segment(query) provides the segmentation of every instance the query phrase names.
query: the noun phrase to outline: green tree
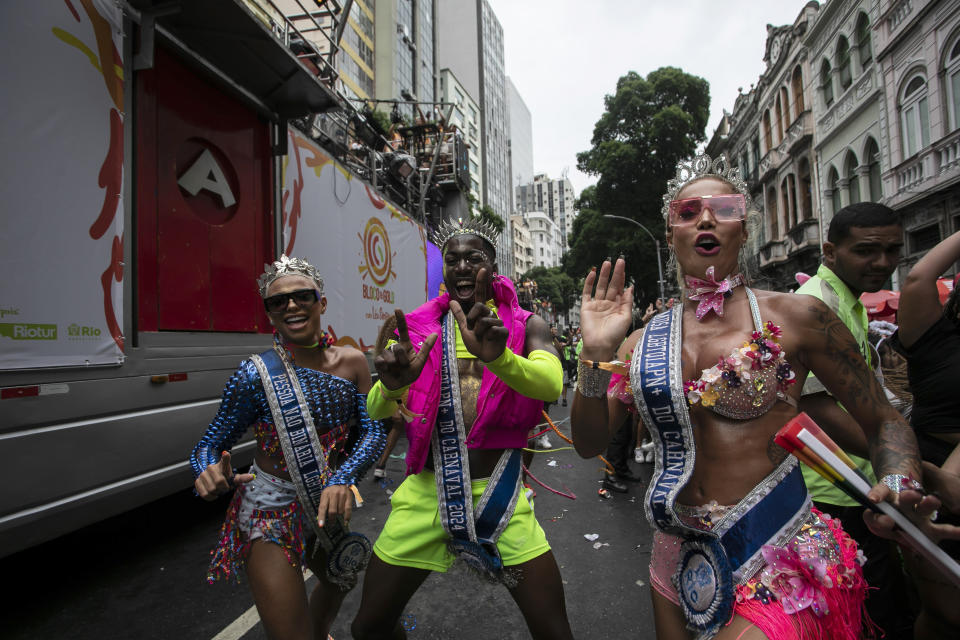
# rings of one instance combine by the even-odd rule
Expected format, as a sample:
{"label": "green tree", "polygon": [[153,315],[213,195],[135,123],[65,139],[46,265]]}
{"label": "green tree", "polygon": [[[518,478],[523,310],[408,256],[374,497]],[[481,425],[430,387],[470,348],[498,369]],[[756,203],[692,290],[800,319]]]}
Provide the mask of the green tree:
{"label": "green tree", "polygon": [[694,156],[697,144],[705,140],[705,129],[709,114],[709,85],[706,80],[673,67],[664,67],[650,73],[644,78],[632,70],[618,80],[615,93],[604,97],[605,111],[595,125],[590,149],[578,154],[578,169],[598,178],[596,186],[584,190],[577,203],[580,212],[573,226],[569,249],[564,259],[564,269],[574,279],[581,279],[592,266],[599,265],[604,258],[625,255],[629,277],[636,283],[638,305],[657,296],[657,264],[653,242],[642,230],[626,222],[602,218],[605,213],[635,219],[659,238],[664,238],[664,224],[661,213],[662,199],[667,180],[674,176],[677,161]]}
{"label": "green tree", "polygon": [[538,266],[531,269],[520,278],[519,283],[529,279],[537,282],[537,292],[536,297],[541,300],[550,302],[554,311],[563,313],[570,309],[576,298],[576,282],[560,267],[544,267]]}
{"label": "green tree", "polygon": [[488,205],[483,205],[478,210],[476,214],[482,220],[489,223],[495,227],[498,232],[502,233],[506,225],[504,220],[495,212],[493,208]]}

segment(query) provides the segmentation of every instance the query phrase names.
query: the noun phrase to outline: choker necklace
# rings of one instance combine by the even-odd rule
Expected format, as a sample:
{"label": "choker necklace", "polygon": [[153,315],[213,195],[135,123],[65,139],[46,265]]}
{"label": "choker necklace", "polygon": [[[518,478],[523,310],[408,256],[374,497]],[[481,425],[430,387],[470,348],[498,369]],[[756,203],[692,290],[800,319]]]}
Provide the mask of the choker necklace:
{"label": "choker necklace", "polygon": [[[336,343],[334,337],[321,329],[318,335],[318,341],[310,345],[294,345],[302,348],[324,350]],[[291,362],[294,362],[294,355],[291,346],[294,343],[289,343],[281,337],[280,333],[274,330],[274,341],[275,347],[281,350],[289,358]]]}
{"label": "choker necklace", "polygon": [[714,266],[709,266],[706,271],[706,280],[687,275],[684,276],[688,299],[699,303],[695,312],[696,320],[701,321],[710,311],[714,311],[718,316],[723,317],[723,307],[725,298],[731,296],[734,288],[745,283],[740,273],[729,276],[718,282],[714,279]]}

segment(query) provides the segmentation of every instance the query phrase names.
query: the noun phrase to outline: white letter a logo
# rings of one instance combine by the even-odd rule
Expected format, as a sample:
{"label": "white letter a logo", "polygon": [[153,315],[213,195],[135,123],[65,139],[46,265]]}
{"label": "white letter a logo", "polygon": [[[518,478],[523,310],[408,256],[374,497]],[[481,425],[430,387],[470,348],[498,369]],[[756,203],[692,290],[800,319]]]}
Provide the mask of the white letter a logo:
{"label": "white letter a logo", "polygon": [[220,197],[224,208],[232,207],[236,202],[224,173],[209,149],[205,149],[193,165],[187,169],[178,181],[178,185],[187,191],[190,195],[194,196],[202,190],[207,189]]}

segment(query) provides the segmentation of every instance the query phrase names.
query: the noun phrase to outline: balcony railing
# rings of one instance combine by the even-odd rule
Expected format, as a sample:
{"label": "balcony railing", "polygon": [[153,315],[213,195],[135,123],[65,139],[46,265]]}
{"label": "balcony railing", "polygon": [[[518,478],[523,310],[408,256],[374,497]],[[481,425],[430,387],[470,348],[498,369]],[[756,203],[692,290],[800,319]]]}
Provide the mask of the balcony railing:
{"label": "balcony railing", "polygon": [[786,247],[784,241],[780,240],[772,240],[763,245],[760,249],[759,262],[760,269],[783,262],[787,257]]}
{"label": "balcony railing", "polygon": [[925,161],[929,154],[929,150],[910,159],[898,166],[895,170],[896,189],[897,193],[901,193],[913,191],[928,177],[925,173],[924,168]]}
{"label": "balcony railing", "polygon": [[960,168],[960,130],[956,130],[935,144],[934,149],[936,156],[936,167],[939,174]]}

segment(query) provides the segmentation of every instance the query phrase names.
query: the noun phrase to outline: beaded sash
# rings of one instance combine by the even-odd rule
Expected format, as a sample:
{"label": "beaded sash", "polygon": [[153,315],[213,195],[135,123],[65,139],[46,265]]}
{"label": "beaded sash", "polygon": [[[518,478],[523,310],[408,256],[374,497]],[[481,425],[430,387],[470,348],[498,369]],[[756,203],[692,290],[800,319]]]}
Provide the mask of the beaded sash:
{"label": "beaded sash", "polygon": [[678,305],[671,310],[657,315],[648,323],[633,355],[630,376],[639,413],[649,428],[655,444],[655,467],[644,505],[648,520],[661,530],[684,538],[679,565],[673,579],[689,629],[698,632],[698,639],[713,637],[733,613],[735,583],[750,577],[762,563],[761,547],[767,544],[780,545],[790,539],[802,525],[810,510],[810,502],[796,459],[790,456],[762,481],[708,532],[686,525],[677,515],[675,505],[677,496],[693,472],[696,451],[692,423],[683,390],[681,355],[683,307]]}

